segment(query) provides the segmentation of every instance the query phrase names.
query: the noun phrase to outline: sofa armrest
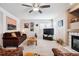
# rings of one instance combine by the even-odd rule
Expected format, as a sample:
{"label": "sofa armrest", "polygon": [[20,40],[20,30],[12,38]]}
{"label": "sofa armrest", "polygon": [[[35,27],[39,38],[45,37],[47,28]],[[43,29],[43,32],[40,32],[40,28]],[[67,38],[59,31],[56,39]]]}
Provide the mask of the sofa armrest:
{"label": "sofa armrest", "polygon": [[18,47],[17,50],[19,51],[16,52],[16,56],[23,56],[23,47]]}
{"label": "sofa armrest", "polygon": [[64,56],[79,56],[79,53],[63,53]]}
{"label": "sofa armrest", "polygon": [[22,34],[22,36],[20,37],[27,38],[27,35],[26,34]]}
{"label": "sofa armrest", "polygon": [[52,50],[54,54],[54,56],[79,56],[79,53],[64,53],[57,48],[53,48]]}
{"label": "sofa armrest", "polygon": [[54,48],[53,47],[52,51],[54,54],[54,56],[63,56],[65,55],[61,52],[63,51],[58,50],[60,49]]}

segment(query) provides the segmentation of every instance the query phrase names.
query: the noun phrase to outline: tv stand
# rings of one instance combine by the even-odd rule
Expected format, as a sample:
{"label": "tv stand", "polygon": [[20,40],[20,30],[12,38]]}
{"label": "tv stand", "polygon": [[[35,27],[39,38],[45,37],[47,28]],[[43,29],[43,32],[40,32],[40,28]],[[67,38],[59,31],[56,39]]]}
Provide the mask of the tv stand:
{"label": "tv stand", "polygon": [[43,35],[43,39],[48,40],[53,40],[53,35],[52,37],[46,36]]}

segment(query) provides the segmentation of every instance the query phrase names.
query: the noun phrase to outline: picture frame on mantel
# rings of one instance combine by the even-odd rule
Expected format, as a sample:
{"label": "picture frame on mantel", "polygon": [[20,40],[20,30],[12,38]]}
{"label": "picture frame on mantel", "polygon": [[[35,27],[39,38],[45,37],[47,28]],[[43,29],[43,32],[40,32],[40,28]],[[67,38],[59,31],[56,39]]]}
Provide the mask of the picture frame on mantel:
{"label": "picture frame on mantel", "polygon": [[16,30],[16,20],[11,18],[7,16],[6,17],[6,18],[7,30]]}

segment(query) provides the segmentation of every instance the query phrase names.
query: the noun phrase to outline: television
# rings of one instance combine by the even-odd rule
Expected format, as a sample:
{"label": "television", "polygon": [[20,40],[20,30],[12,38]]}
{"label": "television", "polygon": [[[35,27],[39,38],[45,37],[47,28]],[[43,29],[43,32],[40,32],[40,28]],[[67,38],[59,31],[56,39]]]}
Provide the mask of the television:
{"label": "television", "polygon": [[54,35],[54,29],[52,28],[48,28],[43,30],[44,34],[50,35]]}

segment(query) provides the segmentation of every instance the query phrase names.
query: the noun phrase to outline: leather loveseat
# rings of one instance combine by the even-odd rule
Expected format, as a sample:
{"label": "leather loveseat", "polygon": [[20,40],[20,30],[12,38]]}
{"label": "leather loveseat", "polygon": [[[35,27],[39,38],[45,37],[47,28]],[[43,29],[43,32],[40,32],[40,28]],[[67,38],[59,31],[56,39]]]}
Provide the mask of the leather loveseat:
{"label": "leather loveseat", "polygon": [[[18,47],[27,37],[27,35],[25,34],[20,34],[22,33],[18,31],[16,32],[7,32],[3,34],[3,46],[6,47]],[[12,33],[15,35],[14,37],[12,34]]]}

